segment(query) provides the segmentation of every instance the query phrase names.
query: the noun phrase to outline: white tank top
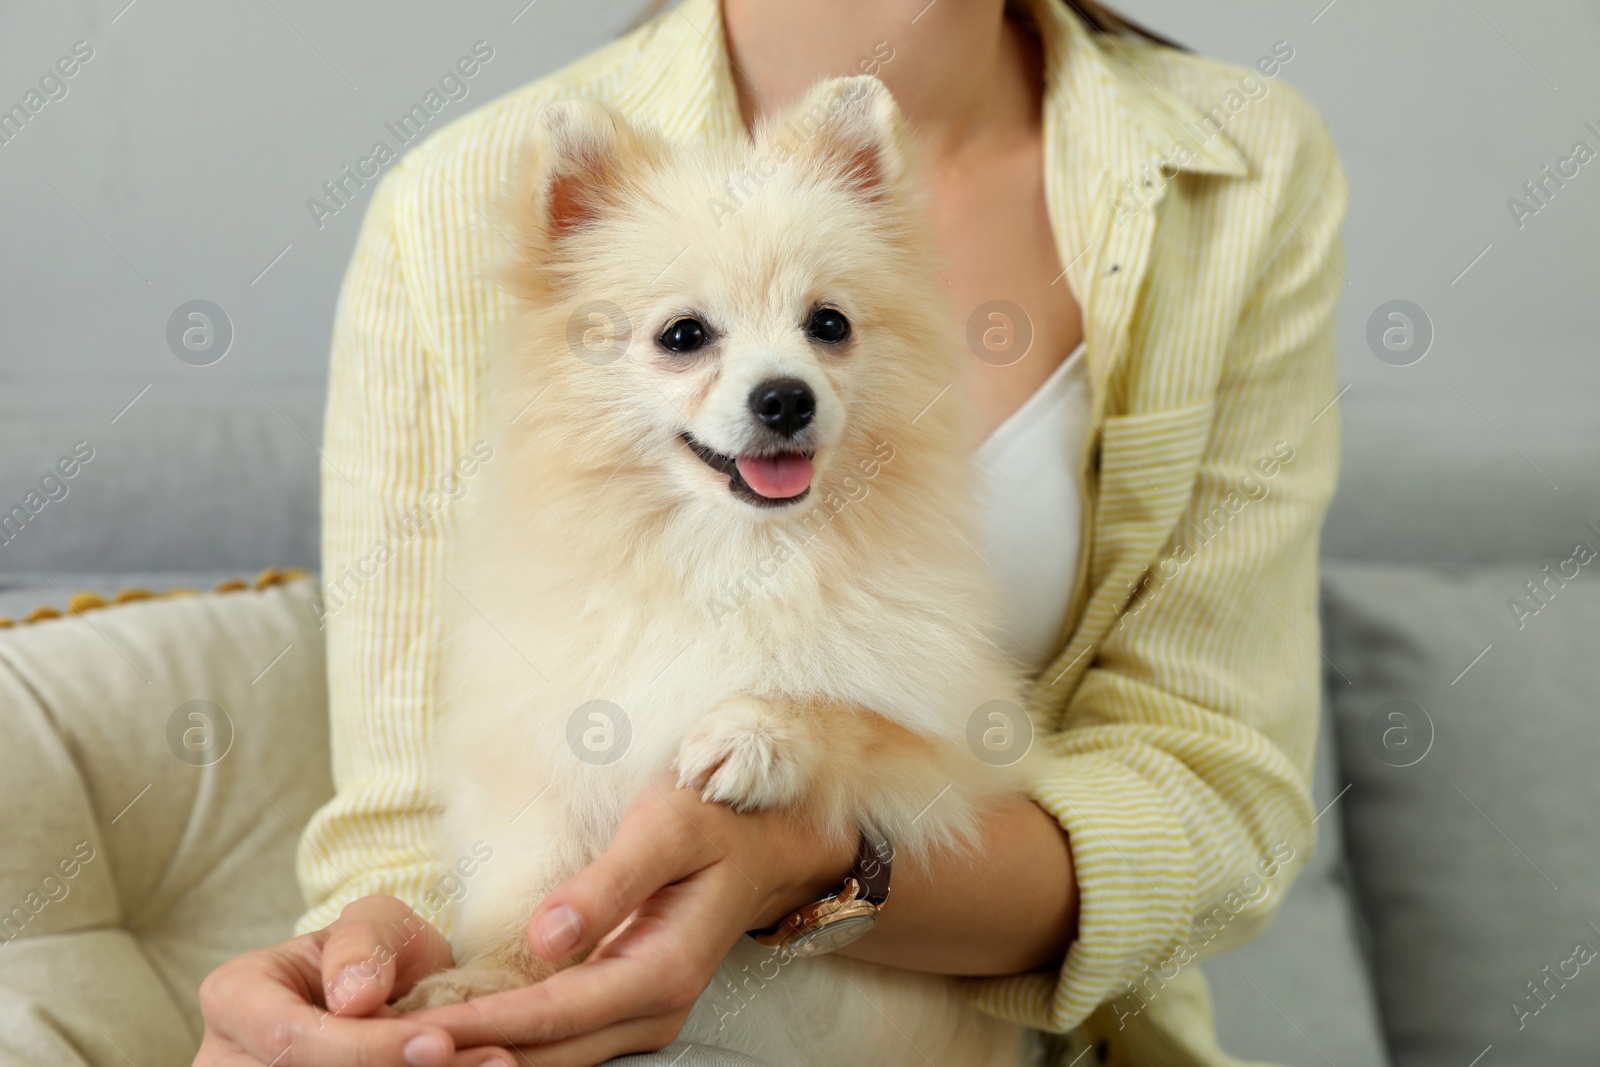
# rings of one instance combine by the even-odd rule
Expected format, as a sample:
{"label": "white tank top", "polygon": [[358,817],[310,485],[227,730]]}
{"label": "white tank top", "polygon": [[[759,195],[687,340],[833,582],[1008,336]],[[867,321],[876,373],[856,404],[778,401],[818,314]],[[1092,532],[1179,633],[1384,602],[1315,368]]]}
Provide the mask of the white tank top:
{"label": "white tank top", "polygon": [[1078,470],[1090,428],[1091,389],[1082,342],[1037,390],[980,447],[974,456],[982,477],[980,484],[981,520],[987,546],[982,549],[1000,590],[1002,610],[1000,641],[1003,650],[1032,676],[1041,671],[1055,651],[1072,595],[1079,561],[1082,511]]}

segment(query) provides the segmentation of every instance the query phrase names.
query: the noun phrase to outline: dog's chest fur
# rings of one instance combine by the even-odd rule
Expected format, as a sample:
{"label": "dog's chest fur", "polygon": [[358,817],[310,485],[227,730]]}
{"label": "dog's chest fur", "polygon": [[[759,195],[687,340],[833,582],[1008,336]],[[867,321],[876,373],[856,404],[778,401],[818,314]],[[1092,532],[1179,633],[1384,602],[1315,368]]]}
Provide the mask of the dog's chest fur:
{"label": "dog's chest fur", "polygon": [[[974,635],[968,584],[949,577],[961,560],[917,559],[901,551],[846,558],[827,528],[808,539],[763,537],[737,544],[738,530],[706,531],[696,552],[682,553],[688,538],[649,540],[649,530],[627,531],[625,522],[608,520],[542,543],[523,540],[513,572],[466,577],[477,590],[457,618],[474,633],[458,646],[451,682],[469,691],[452,710],[496,731],[515,724],[533,749],[561,747],[566,715],[587,701],[607,700],[626,714],[642,766],[662,770],[671,758],[675,744],[705,710],[734,695],[821,696],[870,709],[921,734],[951,736],[946,710],[981,672],[973,659]],[[496,676],[518,692],[487,701],[477,698],[483,687],[484,635],[471,617],[481,611],[538,671],[513,682],[519,664],[502,645]],[[502,707],[511,721],[483,712]]]}

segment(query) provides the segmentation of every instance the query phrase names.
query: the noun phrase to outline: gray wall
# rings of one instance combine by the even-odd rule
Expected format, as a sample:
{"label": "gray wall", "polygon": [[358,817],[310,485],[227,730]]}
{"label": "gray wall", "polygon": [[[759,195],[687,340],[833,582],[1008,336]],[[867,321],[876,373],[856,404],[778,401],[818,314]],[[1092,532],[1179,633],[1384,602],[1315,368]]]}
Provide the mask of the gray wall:
{"label": "gray wall", "polygon": [[[333,308],[365,200],[317,224],[306,204],[344,164],[351,164],[480,40],[494,55],[433,120],[437,126],[559,66],[612,37],[635,14],[638,0],[351,1],[64,0],[58,3],[0,3],[0,109],[9,110],[82,39],[94,55],[0,152],[0,509],[14,505],[79,440],[91,441],[96,457],[14,542],[0,546],[0,571],[236,570],[316,562],[316,453]],[[174,357],[165,334],[175,308],[197,298],[220,305],[233,325],[231,350],[212,366],[191,366]]]}
{"label": "gray wall", "polygon": [[[1250,63],[1283,39],[1296,51],[1282,76],[1306,92],[1327,117],[1351,174],[1353,193],[1347,236],[1349,283],[1340,324],[1349,404],[1386,394],[1418,404],[1471,409],[1451,388],[1452,381],[1488,413],[1512,418],[1521,401],[1543,410],[1581,392],[1592,406],[1600,387],[1596,285],[1600,271],[1600,157],[1589,164],[1519,229],[1506,205],[1546,164],[1554,166],[1580,138],[1600,153],[1600,7],[1587,0],[1410,0],[1402,4],[1368,0],[1240,0],[1200,4],[1166,0],[1122,0],[1122,8],[1199,51],[1231,62]],[[1424,307],[1437,331],[1428,357],[1411,367],[1391,367],[1373,357],[1364,340],[1367,318],[1377,306],[1399,297]]]}
{"label": "gray wall", "polygon": [[[96,441],[97,457],[40,532],[0,549],[0,569],[97,570],[151,565],[157,541],[174,547],[163,565],[225,568],[314,561],[316,452],[331,312],[363,201],[316,225],[305,203],[481,39],[495,55],[435,120],[440,124],[608,39],[631,17],[640,0],[468,0],[456,3],[267,0],[222,4],[186,0],[0,4],[0,108],[10,109],[80,39],[95,53],[0,154],[0,505],[9,507],[77,439]],[[1581,0],[1505,1],[1253,0],[1124,0],[1124,9],[1205,53],[1247,64],[1284,39],[1296,50],[1282,77],[1303,88],[1328,116],[1353,178],[1341,344],[1347,437],[1355,438],[1347,475],[1370,506],[1337,511],[1328,536],[1334,552],[1361,556],[1384,509],[1442,495],[1442,531],[1485,520],[1540,547],[1600,501],[1576,501],[1551,467],[1590,467],[1600,452],[1600,367],[1594,269],[1600,233],[1600,159],[1589,164],[1519,231],[1505,202],[1582,137],[1600,151],[1600,76],[1600,12]],[[168,349],[167,322],[175,309],[194,298],[216,302],[233,322],[232,350],[212,366],[187,366]],[[1365,341],[1369,315],[1393,298],[1417,303],[1436,333],[1428,356],[1410,367],[1382,363]],[[1461,473],[1479,463],[1500,470],[1514,508],[1482,507]],[[250,492],[280,501],[286,514],[266,522]],[[1393,551],[1427,557],[1431,533]],[[1453,462],[1458,481],[1434,476]]]}
{"label": "gray wall", "polygon": [[[321,389],[335,291],[353,243],[364,201],[317,225],[305,204],[344,164],[352,164],[478,40],[493,48],[493,57],[433,121],[438,126],[609,39],[628,18],[636,0],[535,3],[513,24],[527,0],[483,2],[260,0],[222,4],[193,0],[81,1],[0,6],[0,107],[10,107],[80,38],[92,45],[95,57],[67,82],[69,95],[48,105],[0,152],[0,231],[6,235],[0,300],[0,386],[89,403],[89,389],[110,391],[108,419],[147,382],[157,391],[196,390],[246,401],[253,381],[269,393]],[[214,367],[192,368],[175,359],[164,340],[167,317],[180,303],[206,298],[225,308],[236,330],[232,351]]]}
{"label": "gray wall", "polygon": [[[1287,40],[1296,53],[1281,75],[1307,93],[1327,117],[1354,186],[1346,233],[1348,285],[1339,321],[1346,467],[1324,540],[1329,555],[1439,562],[1540,557],[1572,544],[1600,506],[1600,157],[1587,164],[1519,227],[1506,203],[1582,141],[1600,153],[1600,8],[1588,0],[1410,0],[1398,4],[1369,0],[1229,0],[1225,3],[1119,0],[1121,10],[1200,52],[1245,65]],[[1431,319],[1435,338],[1425,358],[1403,367],[1380,360],[1366,341],[1369,318],[1396,298],[1412,301]]]}

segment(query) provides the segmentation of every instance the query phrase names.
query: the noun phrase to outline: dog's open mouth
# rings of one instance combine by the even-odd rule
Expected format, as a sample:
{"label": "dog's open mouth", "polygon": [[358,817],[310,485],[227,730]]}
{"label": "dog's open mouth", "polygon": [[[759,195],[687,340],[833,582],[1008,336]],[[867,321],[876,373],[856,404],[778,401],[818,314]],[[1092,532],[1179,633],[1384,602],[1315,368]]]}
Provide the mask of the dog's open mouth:
{"label": "dog's open mouth", "polygon": [[795,451],[762,456],[729,456],[710,449],[687,432],[680,436],[691,451],[711,469],[728,476],[730,492],[756,506],[781,506],[798,502],[809,493],[813,474],[812,453]]}

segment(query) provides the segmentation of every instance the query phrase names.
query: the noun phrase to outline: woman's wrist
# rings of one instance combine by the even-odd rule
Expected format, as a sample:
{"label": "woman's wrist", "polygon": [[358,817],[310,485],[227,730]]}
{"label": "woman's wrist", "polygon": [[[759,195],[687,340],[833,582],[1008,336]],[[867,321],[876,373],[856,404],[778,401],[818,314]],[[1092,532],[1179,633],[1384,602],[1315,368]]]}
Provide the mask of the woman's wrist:
{"label": "woman's wrist", "polygon": [[754,841],[764,860],[763,875],[757,878],[762,887],[751,928],[762,929],[776,925],[795,911],[825,896],[839,887],[853,867],[859,843],[854,837],[832,835],[789,814],[774,812],[758,817],[762,825],[752,825]]}
{"label": "woman's wrist", "polygon": [[679,787],[674,776],[664,775],[655,782],[655,789],[727,863],[730,892],[737,886],[747,903],[732,908],[743,915],[744,929],[761,929],[774,926],[797,910],[837,889],[853,867],[859,843],[854,833],[831,835],[792,812],[779,810],[739,813],[721,804],[703,801],[695,791]]}
{"label": "woman's wrist", "polygon": [[936,849],[914,861],[896,863],[894,896],[871,935],[841,950],[841,954],[864,961],[941,974],[982,976],[1013,974],[1058,966],[1076,936],[1079,898],[1070,839],[1058,822],[1040,806],[1021,797],[1000,803],[983,816],[976,837],[977,847]]}
{"label": "woman's wrist", "polygon": [[[895,901],[872,936],[845,949],[845,956],[934,973],[976,975],[1010,974],[1058,965],[1076,933],[1079,895],[1069,839],[1056,820],[1033,802],[1020,797],[986,812],[978,837],[983,847],[937,850],[918,863],[897,866]],[[719,805],[705,805],[703,830],[727,862],[729,887],[743,893],[748,905],[738,908],[744,929],[766,929],[839,888],[854,866],[860,842],[855,834],[831,835],[789,812],[736,813]]]}

